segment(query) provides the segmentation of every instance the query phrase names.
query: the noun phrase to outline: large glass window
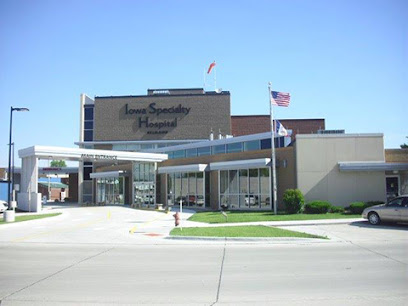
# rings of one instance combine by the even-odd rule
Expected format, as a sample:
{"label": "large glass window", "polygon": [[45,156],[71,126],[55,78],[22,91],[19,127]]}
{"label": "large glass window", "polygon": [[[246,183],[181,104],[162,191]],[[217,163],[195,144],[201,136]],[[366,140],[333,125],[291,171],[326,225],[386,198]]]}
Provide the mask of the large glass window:
{"label": "large glass window", "polygon": [[156,179],[155,172],[155,163],[134,163],[133,168],[133,177],[134,199],[134,203],[142,207],[145,206],[149,207],[155,205],[155,183]]}
{"label": "large glass window", "polygon": [[189,173],[176,173],[167,175],[167,187],[168,185],[167,193],[167,205],[179,205],[181,200],[183,206],[194,207],[198,208],[205,207],[205,199],[204,176],[204,172],[193,172]]}
{"label": "large glass window", "polygon": [[124,177],[111,178],[107,177],[108,178],[101,178],[96,180],[96,196],[98,204],[124,204],[124,194],[125,196],[124,187]]}
{"label": "large glass window", "polygon": [[269,168],[255,168],[253,169],[225,170],[219,172],[220,178],[220,197],[219,201],[221,206],[226,206],[230,209],[243,209],[247,210],[258,209],[271,209],[270,192]]}

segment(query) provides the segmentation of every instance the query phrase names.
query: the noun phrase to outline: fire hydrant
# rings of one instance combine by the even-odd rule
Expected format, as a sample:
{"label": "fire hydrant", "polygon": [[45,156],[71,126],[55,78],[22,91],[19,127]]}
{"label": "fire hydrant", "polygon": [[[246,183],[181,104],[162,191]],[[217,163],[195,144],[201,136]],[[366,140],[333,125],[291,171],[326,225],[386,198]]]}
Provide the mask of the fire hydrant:
{"label": "fire hydrant", "polygon": [[180,216],[179,212],[176,212],[173,216],[175,219],[175,226],[178,226],[180,223]]}

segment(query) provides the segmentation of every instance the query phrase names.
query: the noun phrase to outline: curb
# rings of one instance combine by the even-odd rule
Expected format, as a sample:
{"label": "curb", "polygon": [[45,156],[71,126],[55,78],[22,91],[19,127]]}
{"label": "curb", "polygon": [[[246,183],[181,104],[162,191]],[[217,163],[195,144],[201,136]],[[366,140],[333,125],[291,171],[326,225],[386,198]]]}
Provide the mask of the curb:
{"label": "curb", "polygon": [[[328,222],[321,222],[305,223],[287,224],[269,224],[266,226],[277,226],[281,227],[290,226],[299,226],[318,225],[329,225],[348,224],[358,222],[363,222],[368,220],[362,218],[360,219],[354,219],[346,220],[338,222],[332,222],[334,221]],[[291,221],[286,221],[289,222]]]}
{"label": "curb", "polygon": [[254,238],[246,237],[239,238],[241,237],[212,237],[190,236],[168,236],[163,239],[174,240],[200,241],[218,241],[223,242],[221,241],[230,242],[263,242],[286,243],[322,243],[335,242],[330,239],[308,238],[300,238],[280,237],[276,237],[268,238],[260,237]]}
{"label": "curb", "polygon": [[1,226],[0,224],[0,229],[3,228],[12,227],[14,226],[27,224],[27,223],[35,221],[44,221],[49,219],[50,218],[54,219],[52,220],[63,218],[67,217],[66,216],[63,212],[59,211],[55,211],[53,212],[40,213],[40,214],[35,213],[25,214],[28,215],[42,215],[47,214],[60,213],[59,215],[45,218],[36,219],[28,220],[17,222],[13,222],[3,223]]}
{"label": "curb", "polygon": [[[197,222],[193,225],[185,224],[185,227],[213,227],[236,226],[240,226],[259,225],[276,227],[297,226],[308,226],[325,225],[329,225],[348,224],[358,222],[363,222],[367,219],[359,218],[352,218],[354,219],[337,219],[329,220],[331,219],[313,220],[308,220],[290,221],[270,221],[248,222],[222,223],[213,223]],[[340,220],[336,222],[335,220]],[[197,223],[201,223],[200,225]]]}

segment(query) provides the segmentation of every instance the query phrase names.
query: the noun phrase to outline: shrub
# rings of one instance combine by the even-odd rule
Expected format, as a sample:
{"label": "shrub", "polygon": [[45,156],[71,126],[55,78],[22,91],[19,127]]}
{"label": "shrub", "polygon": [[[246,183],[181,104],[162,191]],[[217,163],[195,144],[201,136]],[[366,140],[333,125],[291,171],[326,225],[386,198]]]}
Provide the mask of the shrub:
{"label": "shrub", "polygon": [[366,207],[366,204],[363,202],[352,202],[349,207],[352,214],[361,214]]}
{"label": "shrub", "polygon": [[304,203],[304,197],[302,193],[299,189],[287,189],[284,194],[283,196],[283,200],[287,214],[293,214],[298,213],[301,209]]}
{"label": "shrub", "polygon": [[323,214],[329,212],[330,208],[332,207],[330,203],[325,201],[312,201],[314,202],[307,203],[304,207],[304,213],[309,214]]}
{"label": "shrub", "polygon": [[345,212],[345,208],[340,206],[331,206],[330,208],[330,212],[333,213],[343,213]]}
{"label": "shrub", "polygon": [[386,202],[382,201],[369,201],[365,203],[365,207],[370,207],[376,205],[383,204]]}

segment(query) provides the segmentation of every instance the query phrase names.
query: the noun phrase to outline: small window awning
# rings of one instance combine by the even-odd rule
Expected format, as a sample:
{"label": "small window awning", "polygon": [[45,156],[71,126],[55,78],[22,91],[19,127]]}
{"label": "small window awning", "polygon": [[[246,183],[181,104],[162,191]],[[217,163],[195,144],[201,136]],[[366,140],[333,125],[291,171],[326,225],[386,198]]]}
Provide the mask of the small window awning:
{"label": "small window awning", "polygon": [[270,158],[260,158],[262,159],[258,159],[240,160],[236,161],[220,162],[210,163],[210,169],[213,170],[233,170],[237,169],[256,168],[261,168],[268,167],[271,160]]}
{"label": "small window awning", "polygon": [[381,162],[377,162],[373,161],[375,162],[338,162],[338,164],[340,172],[363,171],[399,171],[408,170],[408,163],[393,163]]}
{"label": "small window awning", "polygon": [[162,167],[158,168],[158,173],[161,174],[167,173],[186,172],[201,172],[206,171],[206,170],[208,166],[207,164],[192,164],[190,165],[172,166]]}
{"label": "small window awning", "polygon": [[125,172],[120,170],[121,171],[114,171],[100,172],[90,173],[90,178],[118,178],[116,177],[124,176]]}
{"label": "small window awning", "polygon": [[58,182],[49,182],[39,181],[38,184],[44,187],[57,188],[69,188],[69,186],[65,184]]}

